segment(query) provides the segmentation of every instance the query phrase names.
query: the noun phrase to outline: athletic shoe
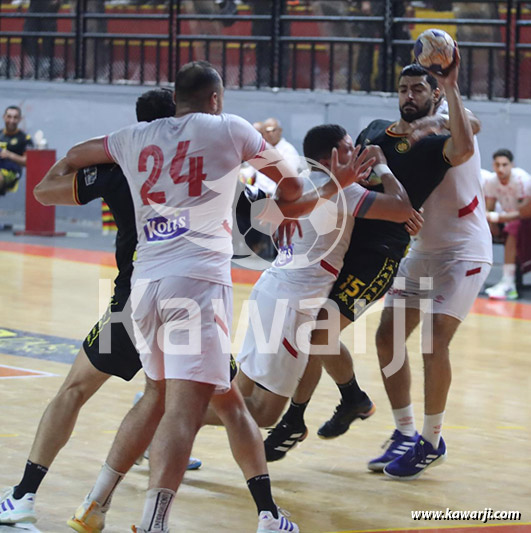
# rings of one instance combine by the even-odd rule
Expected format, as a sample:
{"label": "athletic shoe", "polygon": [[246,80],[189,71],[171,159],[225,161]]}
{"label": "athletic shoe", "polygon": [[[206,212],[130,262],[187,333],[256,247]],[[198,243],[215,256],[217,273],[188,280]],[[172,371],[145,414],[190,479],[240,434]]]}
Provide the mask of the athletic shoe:
{"label": "athletic shoe", "polygon": [[36,514],[34,509],[35,503],[35,493],[28,493],[18,500],[13,497],[14,486],[5,491],[0,500],[0,524],[13,524],[22,522],[27,523],[35,523],[37,520]]}
{"label": "athletic shoe", "polygon": [[368,462],[368,469],[375,472],[382,472],[385,466],[404,454],[414,446],[419,436],[416,431],[414,436],[407,436],[403,434],[396,428],[390,439],[387,440],[382,447],[385,450],[383,454],[376,458]]}
{"label": "athletic shoe", "polygon": [[79,506],[72,518],[67,521],[67,525],[79,533],[101,533],[105,525],[105,514],[108,508],[102,508],[100,504],[93,500],[89,500],[87,496],[84,502]]}
{"label": "athletic shoe", "polygon": [[273,514],[269,511],[264,511],[260,512],[259,516],[257,533],[280,533],[284,532],[299,533],[299,527],[293,522],[288,519],[289,515],[285,510],[278,509],[278,518],[274,518]]}
{"label": "athletic shoe", "polygon": [[490,299],[501,300],[516,300],[519,296],[514,284],[508,284],[502,281],[497,284],[484,290]]}
{"label": "athletic shoe", "polygon": [[202,461],[200,459],[190,456],[187,468],[187,470],[195,470],[199,469],[202,465]]}
{"label": "athletic shoe", "polygon": [[277,461],[285,457],[286,453],[296,445],[307,437],[308,433],[308,429],[304,424],[297,426],[287,422],[282,418],[280,422],[273,428],[269,430],[269,434],[264,443],[267,462]]}
{"label": "athletic shoe", "polygon": [[391,478],[401,480],[412,480],[417,478],[422,474],[424,470],[430,467],[440,465],[445,461],[447,456],[445,443],[442,436],[437,450],[434,449],[430,442],[419,436],[414,446],[403,455],[390,463],[384,468],[384,473]]}
{"label": "athletic shoe", "polygon": [[374,414],[375,410],[375,406],[368,396],[364,393],[365,398],[360,402],[353,404],[347,403],[342,399],[340,403],[336,408],[332,417],[319,428],[317,435],[324,439],[334,438],[346,433],[353,421],[357,419],[365,420]]}

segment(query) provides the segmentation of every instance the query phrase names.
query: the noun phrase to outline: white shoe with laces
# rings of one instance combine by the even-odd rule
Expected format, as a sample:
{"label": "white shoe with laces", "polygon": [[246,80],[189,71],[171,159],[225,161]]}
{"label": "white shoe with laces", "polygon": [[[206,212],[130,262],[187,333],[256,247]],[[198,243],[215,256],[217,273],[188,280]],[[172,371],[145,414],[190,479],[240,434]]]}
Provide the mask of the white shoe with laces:
{"label": "white shoe with laces", "polygon": [[16,499],[13,497],[14,487],[11,487],[5,491],[0,499],[0,524],[33,523],[37,521],[35,509],[35,493],[27,493],[21,499]]}
{"label": "white shoe with laces", "polygon": [[274,518],[273,514],[269,511],[264,511],[260,512],[259,517],[257,533],[283,533],[287,532],[292,533],[299,533],[300,531],[298,525],[286,518],[290,516],[290,514],[284,510],[278,509],[278,518]]}

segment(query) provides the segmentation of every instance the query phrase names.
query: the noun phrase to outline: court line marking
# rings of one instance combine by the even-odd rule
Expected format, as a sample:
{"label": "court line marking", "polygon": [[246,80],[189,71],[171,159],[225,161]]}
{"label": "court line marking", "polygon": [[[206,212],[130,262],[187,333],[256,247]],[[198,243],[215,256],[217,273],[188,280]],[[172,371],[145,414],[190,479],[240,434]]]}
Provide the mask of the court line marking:
{"label": "court line marking", "polygon": [[21,371],[21,372],[32,373],[28,375],[12,375],[4,376],[0,375],[0,379],[24,379],[33,378],[52,377],[56,377],[59,375],[52,373],[38,370],[30,369],[8,365],[0,364],[0,368],[4,368]]}

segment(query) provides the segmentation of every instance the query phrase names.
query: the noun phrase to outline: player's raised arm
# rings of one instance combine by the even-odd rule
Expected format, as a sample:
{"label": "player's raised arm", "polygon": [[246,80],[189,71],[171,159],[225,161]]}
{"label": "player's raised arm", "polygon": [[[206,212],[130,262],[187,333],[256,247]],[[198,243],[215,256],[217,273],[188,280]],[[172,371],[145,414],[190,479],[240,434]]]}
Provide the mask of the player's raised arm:
{"label": "player's raised arm", "polygon": [[444,90],[448,104],[449,116],[449,128],[451,133],[451,137],[446,144],[444,152],[445,156],[452,165],[456,166],[465,162],[474,154],[474,145],[473,132],[469,117],[463,105],[458,85],[458,78],[460,58],[459,50],[457,50],[456,60],[453,66],[446,76],[434,74],[440,87]]}

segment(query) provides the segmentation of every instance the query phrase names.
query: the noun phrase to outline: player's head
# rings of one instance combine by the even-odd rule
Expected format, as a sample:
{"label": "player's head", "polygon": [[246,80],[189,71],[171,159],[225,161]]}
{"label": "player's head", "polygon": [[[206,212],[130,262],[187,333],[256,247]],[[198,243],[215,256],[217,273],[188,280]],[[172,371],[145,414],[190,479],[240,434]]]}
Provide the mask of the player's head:
{"label": "player's head", "polygon": [[437,80],[426,70],[418,64],[412,64],[405,67],[401,72],[398,82],[399,107],[401,116],[403,120],[409,123],[432,113],[435,103],[438,101],[440,92],[438,88]]}
{"label": "player's head", "polygon": [[507,181],[510,179],[511,173],[513,166],[513,161],[514,157],[511,151],[507,149],[500,149],[493,153],[493,168],[499,180],[503,181]]}
{"label": "player's head", "polygon": [[220,76],[213,66],[209,63],[205,61],[195,61],[186,64],[179,69],[176,74],[175,85],[175,100],[178,111],[191,112],[202,112],[212,114],[221,114],[223,105],[223,84]]}
{"label": "player's head", "polygon": [[13,105],[12,106],[8,106],[5,110],[3,117],[6,132],[13,133],[17,131],[20,121],[22,117],[22,113],[20,107]]}
{"label": "player's head", "polygon": [[162,118],[172,117],[175,116],[176,107],[171,89],[167,88],[157,88],[144,93],[136,100],[136,114],[138,122],[150,122]]}
{"label": "player's head", "polygon": [[282,136],[282,128],[281,124],[279,120],[275,118],[269,118],[263,122],[263,135],[265,140],[274,147],[281,140]]}
{"label": "player's head", "polygon": [[342,126],[334,124],[327,124],[317,126],[309,130],[306,135],[303,142],[303,151],[306,158],[317,162],[329,169],[331,165],[331,156],[333,148],[338,148],[338,157],[339,163],[343,164],[347,163],[351,156],[354,149],[354,145],[351,137]]}

